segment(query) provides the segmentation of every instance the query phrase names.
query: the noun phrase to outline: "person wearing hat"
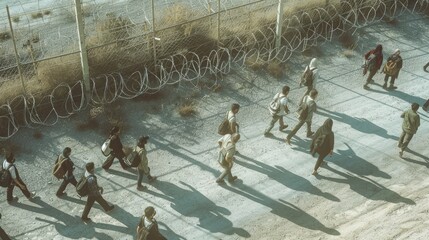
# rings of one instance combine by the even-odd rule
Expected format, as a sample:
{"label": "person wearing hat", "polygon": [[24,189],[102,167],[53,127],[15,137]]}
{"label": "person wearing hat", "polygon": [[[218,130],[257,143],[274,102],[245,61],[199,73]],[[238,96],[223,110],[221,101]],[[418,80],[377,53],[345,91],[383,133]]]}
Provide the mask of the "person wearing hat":
{"label": "person wearing hat", "polygon": [[396,49],[392,55],[388,57],[387,61],[383,69],[383,73],[385,73],[384,83],[383,88],[387,90],[387,84],[389,77],[391,78],[390,82],[389,89],[394,89],[398,88],[394,85],[396,79],[398,78],[399,72],[403,65],[403,61],[401,56],[400,55],[400,50]]}
{"label": "person wearing hat", "polygon": [[109,205],[106,200],[102,197],[103,188],[98,186],[97,179],[95,175],[95,171],[94,162],[90,162],[86,164],[85,168],[86,170],[84,174],[87,180],[88,194],[87,200],[81,219],[85,222],[91,221],[91,219],[87,217],[95,201],[99,203],[107,213],[113,210],[114,209],[114,205]]}
{"label": "person wearing hat", "polygon": [[119,137],[120,131],[120,127],[116,126],[111,129],[109,139],[110,137],[110,143],[109,147],[113,150],[112,151],[104,163],[103,162],[102,168],[107,171],[111,166],[116,157],[119,161],[123,169],[126,169],[130,167],[124,161],[125,154],[123,150],[123,146]]}
{"label": "person wearing hat", "polygon": [[148,142],[149,136],[144,136],[139,138],[137,145],[134,150],[139,154],[140,159],[140,163],[137,167],[138,174],[137,185],[137,190],[142,190],[145,188],[142,184],[142,180],[144,175],[146,175],[148,179],[149,182],[153,182],[156,178],[157,177],[151,175],[150,173],[150,169],[148,166],[147,150],[146,150],[145,146]]}
{"label": "person wearing hat", "polygon": [[[155,209],[151,206],[145,208],[144,213],[144,214],[141,218],[139,223],[137,227],[137,239],[159,240],[166,240],[167,238],[162,235],[159,231],[158,223],[154,217],[156,213]],[[143,236],[145,237],[147,238],[143,238]]]}
{"label": "person wearing hat", "polygon": [[14,201],[18,199],[17,197],[13,196],[13,190],[16,184],[16,186],[18,186],[24,195],[30,200],[34,198],[36,194],[36,192],[30,192],[25,184],[20,177],[19,174],[18,170],[14,164],[16,160],[13,153],[9,153],[6,158],[6,159],[3,163],[2,168],[8,170],[11,176],[12,180],[10,184],[7,188],[7,202],[10,204],[14,202]]}

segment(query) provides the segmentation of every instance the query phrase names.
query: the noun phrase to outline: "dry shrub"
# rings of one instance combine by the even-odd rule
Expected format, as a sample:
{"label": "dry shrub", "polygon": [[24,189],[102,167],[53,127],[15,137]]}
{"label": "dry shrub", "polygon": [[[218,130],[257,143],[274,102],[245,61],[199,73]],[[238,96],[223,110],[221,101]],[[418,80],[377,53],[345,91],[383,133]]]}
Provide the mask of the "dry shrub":
{"label": "dry shrub", "polygon": [[49,15],[53,12],[50,10],[44,10],[43,13],[45,15]]}
{"label": "dry shrub", "polygon": [[89,17],[93,15],[95,10],[95,5],[93,4],[84,4],[82,7],[82,13],[84,17]]}
{"label": "dry shrub", "polygon": [[252,56],[246,58],[245,63],[245,64],[253,70],[256,71],[263,69],[266,65],[266,62],[260,58],[259,59],[256,55],[252,55]]}
{"label": "dry shrub", "polygon": [[33,137],[36,139],[40,139],[44,136],[43,135],[39,130],[37,130],[33,132]]}
{"label": "dry shrub", "polygon": [[0,31],[0,42],[5,41],[11,39],[11,35],[9,31]]}
{"label": "dry shrub", "polygon": [[[128,18],[121,17],[121,16],[118,17],[113,13],[106,14],[106,18],[99,22],[96,27],[98,39],[101,43],[107,43],[116,41],[130,37],[130,32],[134,26]],[[126,45],[128,42],[128,40],[122,40],[117,43],[121,45]]]}
{"label": "dry shrub", "polygon": [[71,84],[75,83],[80,80],[83,79],[80,61],[80,56],[77,54],[73,54],[60,57],[39,62],[37,66],[37,76],[40,81],[48,88],[46,89],[51,89],[57,86],[62,83]]}
{"label": "dry shrub", "polygon": [[274,77],[278,79],[279,79],[283,76],[284,70],[284,64],[280,62],[281,61],[275,59],[275,60],[270,61],[267,65],[266,69],[269,74]]}
{"label": "dry shrub", "polygon": [[[198,17],[191,11],[192,7],[181,4],[175,4],[163,10],[163,15],[161,19],[159,21],[155,21],[158,23],[156,27],[158,28],[163,27],[181,24],[181,23],[185,23],[189,21],[193,18],[194,18]],[[181,27],[183,31],[187,26],[179,26]]]}
{"label": "dry shrub", "polygon": [[195,115],[197,112],[196,107],[194,103],[190,101],[186,101],[182,103],[181,103],[179,107],[178,108],[179,115],[182,117],[189,117]]}
{"label": "dry shrub", "polygon": [[43,17],[43,12],[33,12],[35,13],[31,13],[31,17],[34,19],[41,18]]}
{"label": "dry shrub", "polygon": [[15,16],[13,17],[12,18],[12,22],[17,23],[20,21],[20,17],[19,16]]}

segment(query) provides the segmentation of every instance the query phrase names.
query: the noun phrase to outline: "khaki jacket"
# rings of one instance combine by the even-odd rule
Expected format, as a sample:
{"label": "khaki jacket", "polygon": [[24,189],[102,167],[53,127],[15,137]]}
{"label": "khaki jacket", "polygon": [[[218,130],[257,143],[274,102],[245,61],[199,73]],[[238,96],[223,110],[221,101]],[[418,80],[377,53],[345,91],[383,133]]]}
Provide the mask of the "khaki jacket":
{"label": "khaki jacket", "polygon": [[418,131],[417,130],[420,125],[420,118],[418,114],[411,109],[410,109],[402,113],[401,117],[405,119],[404,120],[402,126],[403,131],[410,134],[414,134]]}

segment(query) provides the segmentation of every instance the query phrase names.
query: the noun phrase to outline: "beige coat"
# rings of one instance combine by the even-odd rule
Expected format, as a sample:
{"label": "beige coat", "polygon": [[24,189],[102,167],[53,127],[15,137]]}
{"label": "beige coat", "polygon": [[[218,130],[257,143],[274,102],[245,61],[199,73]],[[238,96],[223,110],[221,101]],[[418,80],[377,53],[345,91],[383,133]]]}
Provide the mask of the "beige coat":
{"label": "beige coat", "polygon": [[141,160],[141,161],[137,168],[140,170],[144,170],[142,171],[146,174],[149,174],[148,160],[147,156],[147,152],[145,148],[141,148],[138,146],[136,146],[135,150],[137,151]]}

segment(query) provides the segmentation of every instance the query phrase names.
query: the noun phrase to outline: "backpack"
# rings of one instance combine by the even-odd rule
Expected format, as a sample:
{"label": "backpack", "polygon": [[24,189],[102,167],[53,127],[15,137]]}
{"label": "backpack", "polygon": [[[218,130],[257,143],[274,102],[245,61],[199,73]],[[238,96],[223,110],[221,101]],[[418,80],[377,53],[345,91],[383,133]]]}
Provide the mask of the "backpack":
{"label": "backpack", "polygon": [[127,160],[131,168],[132,167],[136,167],[140,164],[141,160],[141,159],[139,155],[139,151],[138,153],[134,147],[134,150],[127,156]]}
{"label": "backpack", "polygon": [[278,114],[280,111],[280,103],[281,99],[285,98],[285,96],[280,97],[280,93],[277,93],[269,105],[269,109],[270,113],[274,115],[274,114]]}
{"label": "backpack", "polygon": [[308,65],[307,67],[301,78],[301,82],[300,85],[308,86],[312,86],[313,84],[314,77],[313,76],[313,71],[318,68],[309,69],[311,68]]}
{"label": "backpack", "polygon": [[110,147],[110,143],[111,139],[109,138],[102,144],[101,149],[101,150],[104,156],[107,156],[105,157],[109,156],[112,151],[112,149]]}
{"label": "backpack", "polygon": [[63,178],[67,171],[64,164],[65,162],[68,158],[62,158],[61,155],[59,155],[53,167],[52,172],[52,173],[58,180]]}
{"label": "backpack", "polygon": [[223,135],[230,134],[232,133],[231,128],[229,122],[228,116],[228,112],[227,111],[226,116],[219,126],[218,129],[218,134]]}
{"label": "backpack", "polygon": [[12,163],[8,168],[0,170],[0,186],[3,187],[7,187],[11,184],[12,180],[12,177],[9,170],[12,166],[15,166]]}
{"label": "backpack", "polygon": [[139,240],[147,240],[147,236],[149,235],[150,228],[147,228],[144,224],[144,217],[142,217],[141,220],[143,226],[140,226],[137,231],[137,234],[136,239]]}
{"label": "backpack", "polygon": [[80,197],[84,197],[88,195],[89,191],[88,185],[87,182],[87,177],[84,176],[86,175],[83,175],[76,185],[76,190],[78,194]]}
{"label": "backpack", "polygon": [[393,76],[397,74],[399,70],[397,67],[397,62],[393,60],[389,60],[385,65],[383,71],[386,74],[390,76]]}

